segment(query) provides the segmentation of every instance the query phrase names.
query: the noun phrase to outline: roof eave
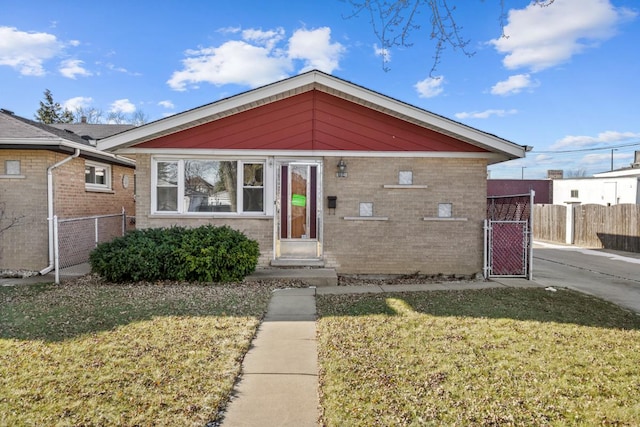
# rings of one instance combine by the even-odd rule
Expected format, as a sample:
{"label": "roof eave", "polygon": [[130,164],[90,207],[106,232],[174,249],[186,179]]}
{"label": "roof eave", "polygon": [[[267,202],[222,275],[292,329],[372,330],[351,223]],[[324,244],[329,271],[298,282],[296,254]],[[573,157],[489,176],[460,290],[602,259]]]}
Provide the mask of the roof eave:
{"label": "roof eave", "polygon": [[59,138],[1,138],[0,145],[17,149],[48,149],[60,151],[64,151],[64,148],[74,149],[79,149],[82,155],[86,157],[90,157],[131,167],[135,167],[135,160],[115,154],[106,152],[81,144]]}

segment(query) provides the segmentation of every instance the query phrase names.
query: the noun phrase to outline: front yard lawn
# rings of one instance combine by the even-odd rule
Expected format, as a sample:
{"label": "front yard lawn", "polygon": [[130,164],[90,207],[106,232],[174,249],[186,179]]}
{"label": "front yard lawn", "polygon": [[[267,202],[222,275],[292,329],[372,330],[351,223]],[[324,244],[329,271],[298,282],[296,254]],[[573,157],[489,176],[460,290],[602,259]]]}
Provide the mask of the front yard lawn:
{"label": "front yard lawn", "polygon": [[456,425],[460,426],[547,425],[638,425],[640,412],[640,317],[606,302],[567,290],[552,292],[541,289],[490,289],[484,290],[383,294],[317,296],[321,403],[323,424],[327,426],[381,426]]}
{"label": "front yard lawn", "polygon": [[112,285],[100,283],[90,276],[68,284],[0,287],[0,425],[67,426],[75,425],[112,426],[154,425],[159,426],[202,426],[216,418],[219,410],[226,402],[240,369],[240,364],[271,296],[271,288],[260,284],[211,286],[184,284],[156,284]]}

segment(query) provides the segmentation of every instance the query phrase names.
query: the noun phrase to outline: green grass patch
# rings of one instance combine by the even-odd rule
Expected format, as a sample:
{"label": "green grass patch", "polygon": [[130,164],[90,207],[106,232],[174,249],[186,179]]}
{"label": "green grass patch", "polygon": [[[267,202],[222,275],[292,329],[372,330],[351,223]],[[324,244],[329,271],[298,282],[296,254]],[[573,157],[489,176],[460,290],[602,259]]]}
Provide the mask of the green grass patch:
{"label": "green grass patch", "polygon": [[239,371],[241,362],[270,299],[271,289],[265,285],[242,285],[206,286],[187,284],[158,284],[110,285],[86,279],[61,285],[41,285],[0,288],[0,425],[36,425],[59,426],[75,425],[110,426],[155,425],[159,426],[202,425],[217,419],[219,410],[225,405]]}
{"label": "green grass patch", "polygon": [[460,426],[535,425],[637,425],[640,415],[640,317],[607,302],[567,290],[551,292],[540,289],[489,289],[485,290],[383,294],[317,296],[322,423],[327,426],[381,426],[456,425]]}

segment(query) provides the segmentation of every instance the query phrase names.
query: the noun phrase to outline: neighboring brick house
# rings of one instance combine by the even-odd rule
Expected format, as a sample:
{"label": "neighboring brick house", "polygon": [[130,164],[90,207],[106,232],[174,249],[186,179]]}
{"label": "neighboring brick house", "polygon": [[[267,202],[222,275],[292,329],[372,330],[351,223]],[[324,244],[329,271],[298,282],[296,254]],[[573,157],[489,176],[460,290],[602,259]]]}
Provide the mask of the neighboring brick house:
{"label": "neighboring brick house", "polygon": [[[0,110],[0,207],[4,214],[0,221],[0,231],[8,226],[12,220],[18,219],[16,225],[0,233],[0,270],[21,270],[45,272],[52,268],[51,240],[52,232],[48,218],[55,214],[60,218],[71,218],[119,213],[124,209],[132,214],[135,208],[134,191],[135,162],[129,158],[99,151],[92,137],[82,137],[70,131],[77,125],[65,125],[66,130],[47,125],[17,116],[7,110]],[[132,126],[93,125],[98,134],[119,132]]]}
{"label": "neighboring brick house", "polygon": [[483,270],[483,223],[486,211],[487,165],[525,156],[524,147],[318,71],[311,71],[106,138],[98,143],[99,149],[137,157],[137,226],[143,228],[175,225],[195,226],[203,224],[227,225],[242,231],[261,244],[260,266],[326,266],[347,274],[476,274]]}

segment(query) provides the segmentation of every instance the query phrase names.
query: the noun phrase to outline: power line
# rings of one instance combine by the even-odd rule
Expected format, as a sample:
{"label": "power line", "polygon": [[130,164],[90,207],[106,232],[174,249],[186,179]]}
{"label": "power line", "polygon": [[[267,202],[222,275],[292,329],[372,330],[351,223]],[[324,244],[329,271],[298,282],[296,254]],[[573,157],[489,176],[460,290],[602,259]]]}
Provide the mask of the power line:
{"label": "power line", "polygon": [[608,147],[589,148],[581,149],[568,150],[546,151],[542,151],[532,150],[531,153],[546,154],[557,154],[564,153],[583,152],[603,150],[608,150],[635,146],[639,146],[640,142],[636,142],[634,143],[624,144],[608,146]]}

